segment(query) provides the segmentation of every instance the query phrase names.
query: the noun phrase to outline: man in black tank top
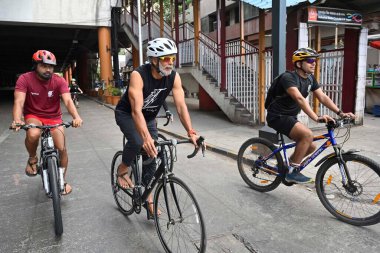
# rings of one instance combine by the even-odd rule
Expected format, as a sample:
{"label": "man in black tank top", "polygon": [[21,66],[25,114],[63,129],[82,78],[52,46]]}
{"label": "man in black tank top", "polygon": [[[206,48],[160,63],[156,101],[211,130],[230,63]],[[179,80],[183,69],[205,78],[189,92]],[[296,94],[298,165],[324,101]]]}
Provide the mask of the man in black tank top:
{"label": "man in black tank top", "polygon": [[[156,157],[158,153],[154,144],[154,139],[157,139],[158,134],[155,119],[168,94],[172,91],[174,101],[180,120],[193,144],[196,145],[197,136],[195,131],[192,127],[190,116],[185,101],[181,80],[179,74],[174,71],[173,66],[177,52],[177,48],[175,44],[172,40],[165,38],[158,38],[148,42],[147,53],[150,62],[139,67],[131,73],[130,84],[127,91],[123,96],[116,107],[115,114],[115,119],[121,130],[128,140],[123,151],[122,162],[118,168],[118,182],[122,188],[133,187],[132,183],[128,177],[128,170],[137,154],[143,147],[149,157]],[[152,163],[143,167],[142,181],[146,186],[153,176],[156,168],[156,164]],[[148,197],[149,206],[149,211],[153,214],[153,208],[152,195]],[[144,161],[148,157],[143,157]]]}
{"label": "man in black tank top", "polygon": [[325,122],[333,120],[329,115],[317,115],[312,109],[306,98],[311,91],[316,96],[321,103],[341,117],[347,117],[356,118],[352,112],[346,113],[342,112],[328,96],[323,92],[315,78],[311,75],[315,72],[316,60],[319,56],[316,51],[310,48],[300,48],[293,53],[292,59],[295,69],[295,73],[288,72],[281,75],[274,91],[274,97],[267,110],[267,121],[268,125],[277,131],[289,137],[296,142],[295,152],[289,157],[289,173],[286,177],[287,182],[302,183],[310,183],[312,179],[303,175],[297,170],[304,158],[315,150],[316,146],[313,142],[313,133],[309,128],[297,120],[297,114],[302,110],[312,119],[317,122],[323,121]]}

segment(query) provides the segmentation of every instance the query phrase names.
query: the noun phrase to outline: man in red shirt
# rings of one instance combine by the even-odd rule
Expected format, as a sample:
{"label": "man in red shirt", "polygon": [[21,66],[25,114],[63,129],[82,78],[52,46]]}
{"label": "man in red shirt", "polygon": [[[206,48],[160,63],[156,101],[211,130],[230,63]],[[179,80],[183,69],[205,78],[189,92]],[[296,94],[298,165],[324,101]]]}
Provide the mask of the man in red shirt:
{"label": "man in red shirt", "polygon": [[[56,58],[51,52],[44,50],[38,50],[32,57],[34,63],[32,71],[23,74],[17,79],[14,95],[13,120],[12,126],[18,130],[15,126],[19,124],[52,125],[62,122],[62,113],[60,107],[60,99],[61,97],[68,111],[73,119],[73,127],[81,127],[82,121],[71,98],[67,82],[61,77],[54,74],[54,67],[56,64]],[[36,153],[40,136],[40,129],[32,128],[26,132],[25,146],[29,155],[25,172],[29,176],[35,176],[37,173],[37,163],[38,159]],[[60,157],[60,167],[65,168],[65,177],[67,172],[68,158],[67,151],[65,146],[64,129],[62,126],[52,130],[52,135],[56,149],[58,149]],[[65,183],[64,195],[68,194],[73,190],[69,184]],[[23,121],[22,116],[24,116],[25,124]]]}

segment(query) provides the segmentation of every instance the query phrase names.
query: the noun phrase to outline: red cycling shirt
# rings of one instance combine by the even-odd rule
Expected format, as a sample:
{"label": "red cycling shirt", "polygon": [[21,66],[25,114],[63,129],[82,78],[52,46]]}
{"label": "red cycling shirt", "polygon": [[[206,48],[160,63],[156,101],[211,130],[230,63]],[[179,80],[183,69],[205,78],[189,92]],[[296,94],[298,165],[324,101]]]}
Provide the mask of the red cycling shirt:
{"label": "red cycling shirt", "polygon": [[61,117],[62,113],[60,107],[60,95],[66,93],[70,93],[67,82],[66,83],[65,79],[55,74],[47,81],[43,81],[38,78],[36,73],[34,71],[21,74],[17,81],[15,89],[16,91],[26,93],[26,97],[23,110],[23,115],[31,114],[43,118],[47,118],[56,119]]}

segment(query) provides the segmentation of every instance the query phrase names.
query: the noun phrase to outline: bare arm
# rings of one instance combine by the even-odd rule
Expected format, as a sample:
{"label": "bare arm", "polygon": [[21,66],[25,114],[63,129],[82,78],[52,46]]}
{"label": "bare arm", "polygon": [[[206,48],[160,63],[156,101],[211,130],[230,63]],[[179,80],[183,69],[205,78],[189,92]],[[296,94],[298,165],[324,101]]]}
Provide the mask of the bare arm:
{"label": "bare arm", "polygon": [[319,88],[320,89],[318,89],[314,91],[314,95],[317,97],[320,102],[332,111],[336,113],[338,116],[343,117],[348,117],[355,118],[355,115],[352,113],[351,112],[347,113],[342,112],[332,100]]}
{"label": "bare arm", "polygon": [[19,131],[19,126],[17,129],[15,124],[24,124],[22,118],[24,103],[25,103],[26,93],[18,91],[15,91],[14,94],[14,100],[13,113],[13,117],[12,128],[14,128]]}
{"label": "bare arm", "polygon": [[143,102],[143,81],[139,73],[134,70],[131,75],[130,83],[128,91],[128,95],[131,106],[132,117],[134,121],[137,130],[143,141],[143,147],[144,149],[150,157],[156,157],[158,153],[153,140],[150,134],[144,117],[142,112]]}
{"label": "bare arm", "polygon": [[72,117],[73,119],[73,126],[76,127],[80,127],[82,124],[82,120],[79,115],[75,106],[71,98],[71,94],[69,93],[63,93],[61,96],[64,103],[68,111]]}
{"label": "bare arm", "polygon": [[173,97],[177,112],[181,122],[183,126],[186,130],[194,145],[198,145],[196,143],[197,136],[196,136],[192,127],[191,120],[185,101],[184,91],[183,90],[181,80],[179,75],[177,72],[174,82],[172,91],[173,93]]}

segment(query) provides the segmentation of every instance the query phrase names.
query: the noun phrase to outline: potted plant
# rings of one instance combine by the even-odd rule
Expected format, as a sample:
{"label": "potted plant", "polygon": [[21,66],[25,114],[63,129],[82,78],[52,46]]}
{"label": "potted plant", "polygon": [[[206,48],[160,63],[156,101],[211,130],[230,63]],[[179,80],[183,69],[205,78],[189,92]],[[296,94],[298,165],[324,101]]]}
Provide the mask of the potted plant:
{"label": "potted plant", "polygon": [[117,104],[119,101],[121,97],[122,92],[121,92],[120,88],[113,87],[112,92],[112,105],[117,105]]}

